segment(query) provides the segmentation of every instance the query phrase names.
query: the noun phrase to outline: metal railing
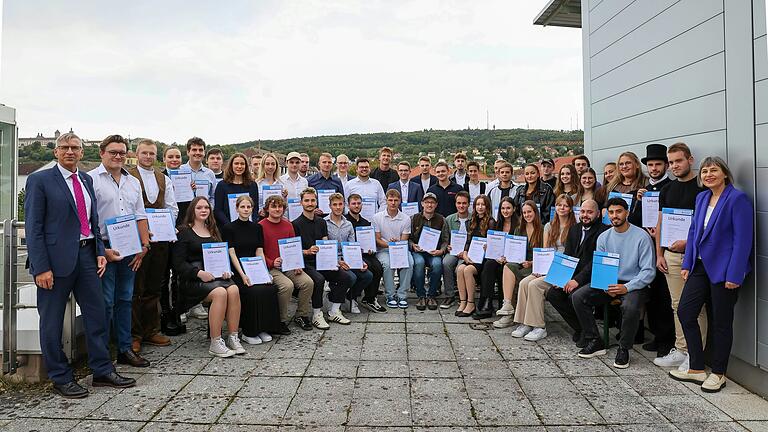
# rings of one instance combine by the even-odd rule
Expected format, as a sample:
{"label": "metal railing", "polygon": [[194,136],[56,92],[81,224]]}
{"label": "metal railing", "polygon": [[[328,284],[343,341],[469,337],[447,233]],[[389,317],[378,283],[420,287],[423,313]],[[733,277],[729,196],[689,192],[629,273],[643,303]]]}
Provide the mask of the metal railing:
{"label": "metal railing", "polygon": [[[36,301],[32,304],[19,302],[19,290],[23,287],[33,285],[33,281],[24,268],[27,256],[27,250],[24,233],[24,223],[13,219],[2,221],[2,234],[0,238],[0,247],[2,258],[2,303],[0,307],[2,311],[3,334],[2,347],[2,374],[12,374],[19,368],[19,354],[40,354],[39,347],[25,350],[20,352],[18,348],[19,329],[17,320],[19,310],[37,308]],[[76,304],[73,296],[71,296],[65,312],[62,340],[64,351],[71,361],[76,358]],[[36,289],[33,290],[36,298]]]}

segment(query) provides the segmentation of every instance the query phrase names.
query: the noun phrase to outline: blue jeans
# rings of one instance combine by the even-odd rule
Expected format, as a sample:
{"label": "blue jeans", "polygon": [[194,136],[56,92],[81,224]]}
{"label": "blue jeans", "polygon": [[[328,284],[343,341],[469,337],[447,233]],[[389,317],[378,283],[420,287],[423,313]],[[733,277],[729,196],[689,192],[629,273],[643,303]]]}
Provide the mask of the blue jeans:
{"label": "blue jeans", "polygon": [[376,257],[381,262],[383,269],[383,278],[385,289],[385,293],[387,300],[407,300],[407,292],[411,284],[412,270],[414,263],[412,254],[408,253],[409,263],[409,267],[403,269],[399,269],[399,287],[395,291],[394,278],[394,269],[390,269],[389,250],[386,248],[377,252]]}
{"label": "blue jeans", "polygon": [[[440,284],[442,273],[442,256],[433,256],[426,252],[412,252],[414,264],[413,275],[413,282],[416,289],[417,296],[421,298],[426,296],[435,297]],[[430,282],[429,291],[425,293],[425,267],[430,266]]]}
{"label": "blue jeans", "polygon": [[[122,353],[131,350],[132,337],[131,332],[132,302],[135,273],[128,264],[133,260],[133,255],[124,257],[120,261],[108,263],[104,274],[101,280],[101,284],[104,298],[107,325],[115,334],[118,346],[118,351]],[[109,347],[109,332],[106,332],[105,344]]]}

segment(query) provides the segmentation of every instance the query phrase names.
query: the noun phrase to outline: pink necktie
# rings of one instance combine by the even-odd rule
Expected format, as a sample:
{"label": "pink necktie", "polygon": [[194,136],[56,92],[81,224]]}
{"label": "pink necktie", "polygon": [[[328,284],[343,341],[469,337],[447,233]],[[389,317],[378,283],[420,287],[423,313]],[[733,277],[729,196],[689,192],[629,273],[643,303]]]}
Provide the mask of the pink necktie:
{"label": "pink necktie", "polygon": [[80,223],[80,235],[88,237],[91,233],[86,209],[86,205],[81,185],[77,178],[77,174],[72,174],[70,178],[72,180],[78,216]]}

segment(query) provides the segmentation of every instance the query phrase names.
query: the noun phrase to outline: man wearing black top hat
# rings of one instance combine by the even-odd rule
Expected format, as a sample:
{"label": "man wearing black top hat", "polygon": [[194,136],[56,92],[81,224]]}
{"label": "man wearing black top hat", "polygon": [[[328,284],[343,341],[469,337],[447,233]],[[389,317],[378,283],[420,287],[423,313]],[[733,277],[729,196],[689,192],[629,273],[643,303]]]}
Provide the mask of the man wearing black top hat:
{"label": "man wearing black top hat", "polygon": [[[675,344],[674,319],[669,292],[666,284],[666,280],[663,273],[657,271],[656,275],[650,286],[649,297],[646,310],[646,316],[648,320],[648,327],[654,335],[654,340],[643,345],[643,348],[649,351],[656,351],[659,357],[666,355]],[[646,192],[658,192],[666,185],[671,182],[668,175],[667,146],[660,144],[651,144],[646,147],[646,156],[640,160],[646,166],[649,177],[649,183],[643,188],[638,190],[633,210],[629,218],[630,223],[642,227],[642,198]],[[655,228],[646,228],[650,235],[655,238]],[[640,326],[640,331],[643,331],[644,326]]]}

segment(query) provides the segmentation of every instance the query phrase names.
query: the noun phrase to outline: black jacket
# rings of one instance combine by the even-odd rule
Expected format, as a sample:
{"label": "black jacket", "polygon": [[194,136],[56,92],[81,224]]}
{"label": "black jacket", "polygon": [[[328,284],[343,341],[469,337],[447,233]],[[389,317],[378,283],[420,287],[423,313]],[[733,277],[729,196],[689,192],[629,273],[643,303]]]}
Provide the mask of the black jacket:
{"label": "black jacket", "polygon": [[[532,199],[536,204],[539,204],[542,224],[549,222],[550,212],[550,208],[555,204],[555,197],[552,189],[548,184],[541,180],[539,180],[537,191],[533,194]],[[516,192],[513,199],[517,209],[521,209],[526,199],[527,183],[525,183],[516,187]]]}
{"label": "black jacket", "polygon": [[565,254],[579,259],[572,279],[577,281],[579,287],[591,282],[592,262],[598,236],[603,232],[611,228],[598,221],[586,232],[583,242],[581,240],[583,223],[579,223],[571,227],[568,232],[565,245]]}

